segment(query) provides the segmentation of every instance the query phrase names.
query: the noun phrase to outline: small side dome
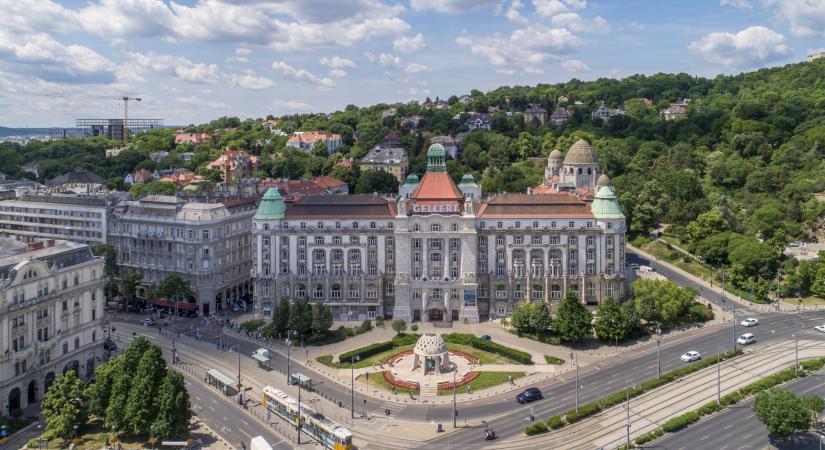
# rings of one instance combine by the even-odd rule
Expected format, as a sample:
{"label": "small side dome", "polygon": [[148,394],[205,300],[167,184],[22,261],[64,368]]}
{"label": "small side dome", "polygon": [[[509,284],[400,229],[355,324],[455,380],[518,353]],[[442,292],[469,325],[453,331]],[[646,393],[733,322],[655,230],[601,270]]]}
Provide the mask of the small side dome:
{"label": "small side dome", "polygon": [[284,217],[286,206],[281,195],[277,189],[273,188],[269,188],[264,195],[253,219],[260,220],[278,220]]}
{"label": "small side dome", "polygon": [[407,184],[414,185],[419,183],[419,177],[415,174],[411,174],[406,177],[406,179],[405,183]]}
{"label": "small side dome", "polygon": [[433,143],[429,148],[427,154],[428,157],[435,156],[442,156],[442,157],[446,156],[446,153],[444,148],[442,145],[438,143]]}
{"label": "small side dome", "polygon": [[610,185],[610,180],[608,176],[605,174],[601,174],[598,178],[595,185],[597,193],[601,187],[606,187]]}
{"label": "small side dome", "polygon": [[464,183],[473,183],[475,182],[474,178],[472,174],[467,174],[463,175],[461,182]]}
{"label": "small side dome", "polygon": [[561,160],[563,159],[563,155],[561,151],[557,149],[553,149],[548,156],[548,160]]}

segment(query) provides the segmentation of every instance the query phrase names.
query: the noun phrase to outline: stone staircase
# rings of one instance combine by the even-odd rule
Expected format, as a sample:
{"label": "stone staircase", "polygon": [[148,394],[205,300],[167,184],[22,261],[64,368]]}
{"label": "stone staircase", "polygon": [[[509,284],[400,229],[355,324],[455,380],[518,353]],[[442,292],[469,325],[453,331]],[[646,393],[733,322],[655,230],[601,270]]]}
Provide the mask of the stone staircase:
{"label": "stone staircase", "polygon": [[437,384],[420,384],[420,396],[423,398],[436,398],[438,395],[438,391]]}

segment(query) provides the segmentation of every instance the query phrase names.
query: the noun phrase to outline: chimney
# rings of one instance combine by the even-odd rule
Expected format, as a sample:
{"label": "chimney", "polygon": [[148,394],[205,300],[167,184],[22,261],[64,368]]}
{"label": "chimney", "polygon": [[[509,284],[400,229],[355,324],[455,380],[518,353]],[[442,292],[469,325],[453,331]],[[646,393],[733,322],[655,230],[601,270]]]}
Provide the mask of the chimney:
{"label": "chimney", "polygon": [[27,251],[32,251],[41,249],[44,247],[42,241],[38,241],[34,242],[29,242],[27,245]]}

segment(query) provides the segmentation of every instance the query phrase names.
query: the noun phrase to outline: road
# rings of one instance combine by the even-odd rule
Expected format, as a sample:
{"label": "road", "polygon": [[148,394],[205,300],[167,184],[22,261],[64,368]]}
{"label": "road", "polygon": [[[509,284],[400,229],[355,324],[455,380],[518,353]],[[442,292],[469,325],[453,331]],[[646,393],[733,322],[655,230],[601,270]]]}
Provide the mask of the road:
{"label": "road", "polygon": [[[700,448],[726,450],[765,449],[772,445],[777,449],[816,450],[821,448],[815,435],[808,433],[801,434],[797,439],[788,442],[770,441],[766,427],[757,420],[753,412],[753,401],[751,400],[719,413],[686,429],[647,445],[650,447],[665,450],[686,450]],[[786,385],[786,389],[799,395],[810,394],[825,396],[825,373],[819,372]]]}

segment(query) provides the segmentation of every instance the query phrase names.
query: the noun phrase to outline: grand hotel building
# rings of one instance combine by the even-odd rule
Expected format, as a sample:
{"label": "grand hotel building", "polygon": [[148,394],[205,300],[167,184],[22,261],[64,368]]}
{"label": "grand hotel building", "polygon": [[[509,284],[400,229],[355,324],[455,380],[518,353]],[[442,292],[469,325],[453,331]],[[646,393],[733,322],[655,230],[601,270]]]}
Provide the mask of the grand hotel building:
{"label": "grand hotel building", "polygon": [[436,143],[428,149],[428,168],[421,180],[410,174],[395,200],[374,195],[312,196],[291,203],[285,202],[274,188],[265,194],[253,220],[253,254],[254,304],[256,316],[269,319],[278,301],[305,298],[330,305],[335,320],[360,320],[381,317],[414,321],[469,321],[508,316],[518,301],[546,302],[553,306],[569,291],[591,305],[607,297],[624,297],[625,218],[589,143],[581,140],[573,144],[565,157],[556,149],[549,156],[543,184],[525,194],[502,194],[482,199],[480,188],[469,174],[457,186],[446,172],[444,148]]}

